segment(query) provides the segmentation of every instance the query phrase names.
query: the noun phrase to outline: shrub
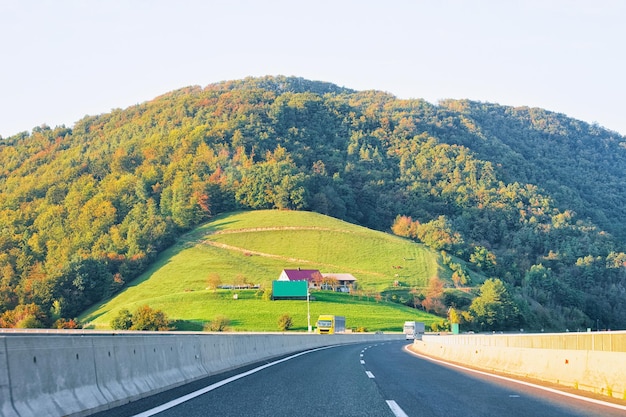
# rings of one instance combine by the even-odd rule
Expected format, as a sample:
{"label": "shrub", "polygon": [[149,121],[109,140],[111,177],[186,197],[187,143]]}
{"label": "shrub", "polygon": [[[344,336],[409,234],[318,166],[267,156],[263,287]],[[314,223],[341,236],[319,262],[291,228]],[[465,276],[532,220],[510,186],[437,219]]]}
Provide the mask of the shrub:
{"label": "shrub", "polygon": [[135,313],[131,313],[128,309],[124,308],[119,311],[117,316],[110,322],[111,327],[116,330],[138,330],[161,331],[170,330],[170,323],[165,313],[160,310],[153,309],[146,305],[145,305],[138,308]]}
{"label": "shrub", "polygon": [[60,329],[78,329],[82,328],[82,325],[75,319],[67,319],[61,318],[57,320],[56,320],[54,324],[53,323],[53,328]]}
{"label": "shrub", "polygon": [[4,311],[0,317],[0,327],[5,328],[43,328],[46,320],[46,316],[38,305],[33,303],[26,305],[18,305],[15,309]]}
{"label": "shrub", "polygon": [[132,323],[131,330],[143,330],[158,331],[169,330],[169,320],[163,311],[150,308],[149,306],[145,305],[138,308],[132,317]]}
{"label": "shrub", "polygon": [[204,326],[204,330],[207,331],[221,332],[226,331],[229,325],[230,325],[230,321],[227,317],[223,316],[217,316],[214,320],[208,323]]}
{"label": "shrub", "polygon": [[448,322],[446,320],[442,320],[440,321],[431,323],[431,329],[433,332],[448,331],[450,330],[450,326]]}
{"label": "shrub", "polygon": [[18,322],[16,323],[15,328],[29,329],[42,328],[44,327],[40,320],[39,320],[33,315],[27,315],[22,319]]}
{"label": "shrub", "polygon": [[279,330],[283,331],[287,331],[291,328],[293,324],[292,317],[286,313],[282,315],[281,315],[278,320],[278,324]]}
{"label": "shrub", "polygon": [[124,308],[119,311],[117,316],[110,322],[110,326],[115,330],[126,330],[130,329],[133,323],[133,317],[131,312],[128,309]]}

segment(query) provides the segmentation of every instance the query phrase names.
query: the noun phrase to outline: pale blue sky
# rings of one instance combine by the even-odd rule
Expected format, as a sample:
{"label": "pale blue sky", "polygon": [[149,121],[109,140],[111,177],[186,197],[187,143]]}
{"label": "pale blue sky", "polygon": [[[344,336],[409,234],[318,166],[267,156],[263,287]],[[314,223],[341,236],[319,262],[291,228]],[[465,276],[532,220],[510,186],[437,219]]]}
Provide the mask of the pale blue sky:
{"label": "pale blue sky", "polygon": [[386,91],[400,98],[422,98],[433,103],[446,98],[464,98],[506,105],[540,107],[592,123],[626,134],[626,21],[626,1],[618,0],[463,0],[344,1],[250,0],[0,0],[0,134],[4,137],[44,124],[71,126],[84,116],[98,114],[140,103],[177,88],[253,76],[290,75],[329,82],[358,90],[373,89]]}

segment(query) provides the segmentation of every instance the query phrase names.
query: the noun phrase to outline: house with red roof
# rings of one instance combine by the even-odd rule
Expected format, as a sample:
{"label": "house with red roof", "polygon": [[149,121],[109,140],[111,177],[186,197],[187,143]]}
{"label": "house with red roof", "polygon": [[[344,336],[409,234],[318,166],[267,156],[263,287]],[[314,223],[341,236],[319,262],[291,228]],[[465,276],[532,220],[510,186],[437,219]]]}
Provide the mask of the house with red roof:
{"label": "house with red roof", "polygon": [[305,280],[309,282],[309,285],[317,281],[321,281],[323,277],[319,270],[309,269],[303,269],[300,268],[296,269],[283,269],[277,281],[298,281]]}

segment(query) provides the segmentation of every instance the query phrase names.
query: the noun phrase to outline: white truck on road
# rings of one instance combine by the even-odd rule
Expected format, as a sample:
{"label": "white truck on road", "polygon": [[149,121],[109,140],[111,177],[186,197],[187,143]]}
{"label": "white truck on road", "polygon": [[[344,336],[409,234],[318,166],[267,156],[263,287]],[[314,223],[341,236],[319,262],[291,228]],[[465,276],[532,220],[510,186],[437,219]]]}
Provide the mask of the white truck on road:
{"label": "white truck on road", "polygon": [[404,326],[404,332],[406,340],[421,340],[423,335],[425,331],[425,326],[423,322],[405,321]]}

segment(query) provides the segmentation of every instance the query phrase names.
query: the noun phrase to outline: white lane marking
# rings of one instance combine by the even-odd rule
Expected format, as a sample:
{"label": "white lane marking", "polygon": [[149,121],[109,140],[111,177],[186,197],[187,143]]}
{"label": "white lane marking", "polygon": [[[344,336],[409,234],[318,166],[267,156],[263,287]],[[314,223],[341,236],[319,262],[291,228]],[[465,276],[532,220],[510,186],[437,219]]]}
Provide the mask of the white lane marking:
{"label": "white lane marking", "polygon": [[603,401],[566,392],[523,381],[505,377],[465,367],[419,354],[409,349],[407,344],[404,348],[405,351],[415,356],[434,362],[443,364],[448,366],[483,375],[531,387],[564,396],[592,403],[626,411],[626,406]]}
{"label": "white lane marking", "polygon": [[397,403],[393,400],[387,400],[386,402],[396,417],[408,417],[408,416]]}
{"label": "white lane marking", "polygon": [[362,364],[365,364],[365,361],[364,360],[360,360],[361,365]]}
{"label": "white lane marking", "polygon": [[232,382],[272,366],[312,352],[318,351],[339,346],[340,345],[332,345],[306,351],[269,363],[263,365],[245,372],[233,376],[186,395],[183,396],[161,405],[133,416],[134,417],[149,417],[174,407],[211,391]]}
{"label": "white lane marking", "polygon": [[366,371],[367,376],[372,379],[375,378],[375,377],[371,371]]}

